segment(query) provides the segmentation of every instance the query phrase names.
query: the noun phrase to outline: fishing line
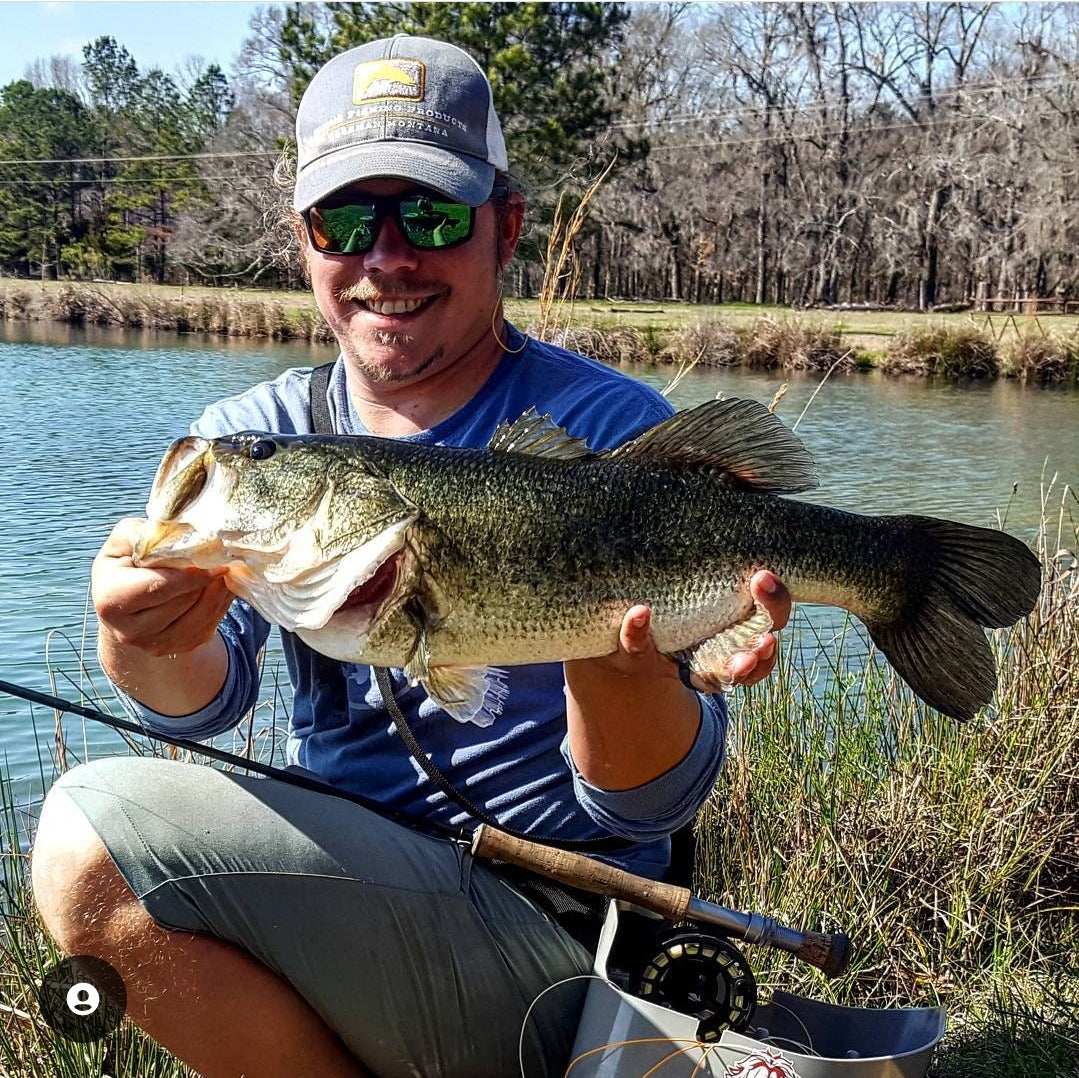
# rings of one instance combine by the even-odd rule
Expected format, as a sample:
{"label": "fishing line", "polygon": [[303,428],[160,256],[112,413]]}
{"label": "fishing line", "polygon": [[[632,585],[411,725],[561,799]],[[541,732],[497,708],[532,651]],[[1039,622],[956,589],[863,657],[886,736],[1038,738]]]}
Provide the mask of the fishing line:
{"label": "fishing line", "polygon": [[[569,1078],[570,1073],[577,1064],[594,1054],[612,1049],[648,1044],[675,1044],[683,1040],[687,1042],[685,1046],[672,1052],[640,1077],[645,1078],[678,1055],[701,1047],[705,1052],[695,1068],[694,1074],[714,1047],[693,1038],[659,1037],[646,1037],[610,1042],[588,1049],[570,1061],[561,1078]],[[595,973],[576,975],[562,979],[546,987],[533,999],[523,1017],[519,1039],[518,1055],[521,1078],[528,1078],[524,1061],[524,1037],[533,1012],[539,1002],[549,993],[567,984],[579,981],[598,981],[606,985],[612,983],[606,978]]]}
{"label": "fishing line", "polygon": [[568,1078],[572,1069],[589,1056],[615,1048],[622,1048],[650,1044],[675,1044],[681,1041],[687,1042],[685,1046],[672,1052],[640,1077],[645,1078],[654,1073],[657,1068],[666,1064],[677,1056],[698,1048],[703,1049],[706,1054],[715,1048],[690,1037],[682,1038],[665,1036],[663,1037],[648,1037],[609,1042],[587,1050],[573,1059],[563,1074],[563,1078]]}
{"label": "fishing line", "polygon": [[[713,1044],[705,1046],[699,1059],[689,1077],[693,1078],[700,1073],[707,1062],[710,1055],[717,1051],[717,1045]],[[719,1062],[722,1063],[722,1058]]]}
{"label": "fishing line", "polygon": [[567,984],[583,980],[597,980],[606,983],[606,979],[596,974],[581,974],[568,977],[547,986],[537,995],[529,1005],[523,1018],[519,1035],[518,1056],[521,1078],[528,1078],[525,1067],[524,1058],[524,1040],[527,1027],[533,1012],[537,1005],[543,997],[554,990]]}
{"label": "fishing line", "polygon": [[777,1002],[773,997],[769,1005],[775,1010],[781,1010],[787,1013],[801,1028],[806,1038],[806,1043],[800,1043],[792,1038],[769,1034],[765,1036],[758,1036],[757,1039],[770,1044],[776,1044],[780,1042],[787,1042],[803,1053],[810,1056],[820,1056],[813,1044],[813,1037],[807,1025],[793,1009]]}
{"label": "fishing line", "polygon": [[694,1068],[694,1074],[698,1071],[701,1064],[710,1050],[709,1046],[697,1043],[686,1045],[673,1051],[654,1065],[640,1077],[643,1078],[650,1078],[662,1067],[674,1060],[678,1057],[686,1054],[698,1048],[703,1048],[704,1052],[701,1059]]}

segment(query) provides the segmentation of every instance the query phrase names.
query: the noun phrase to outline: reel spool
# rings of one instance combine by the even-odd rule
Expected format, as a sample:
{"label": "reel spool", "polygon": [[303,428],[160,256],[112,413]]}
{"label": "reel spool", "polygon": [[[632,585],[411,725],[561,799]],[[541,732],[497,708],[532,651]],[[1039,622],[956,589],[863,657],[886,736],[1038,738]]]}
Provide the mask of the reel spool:
{"label": "reel spool", "polygon": [[744,1031],[748,1026],[757,1004],[757,987],[754,975],[742,953],[726,937],[693,929],[682,929],[660,936],[657,940],[658,950],[630,975],[629,990],[641,998],[698,1019],[697,1037],[704,1042],[716,1042],[724,1030]]}

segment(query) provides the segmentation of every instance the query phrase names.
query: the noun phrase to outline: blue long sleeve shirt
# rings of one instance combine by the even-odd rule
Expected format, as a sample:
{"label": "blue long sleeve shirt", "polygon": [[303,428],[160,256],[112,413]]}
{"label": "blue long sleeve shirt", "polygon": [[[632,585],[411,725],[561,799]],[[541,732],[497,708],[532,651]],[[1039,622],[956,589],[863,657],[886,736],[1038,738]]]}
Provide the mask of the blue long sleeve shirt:
{"label": "blue long sleeve shirt", "polygon": [[[617,835],[639,844],[604,858],[644,875],[659,876],[670,858],[669,833],[691,818],[710,792],[724,756],[727,713],[723,698],[701,696],[702,722],[695,743],[685,757],[663,775],[630,790],[608,791],[593,786],[578,772],[568,748],[564,678],[560,662],[507,668],[508,692],[502,712],[490,727],[453,721],[398,671],[391,672],[396,698],[422,748],[456,787],[502,824],[543,838],[578,839]],[[370,666],[342,663],[346,699],[321,682],[310,650],[291,633],[282,632],[282,647],[295,695],[288,736],[288,760],[316,772],[323,780],[410,813],[457,826],[470,822],[462,810],[434,787],[403,744],[385,708]],[[566,350],[529,339],[521,352],[509,351],[474,398],[438,425],[408,437],[420,443],[484,447],[502,420],[514,421],[532,406],[596,450],[614,447],[673,414],[669,403],[653,389],[618,372]],[[218,696],[197,713],[179,717],[160,715],[120,692],[126,710],[151,729],[204,740],[235,726],[254,703],[258,690],[257,658],[271,628],[245,601],[235,600],[220,628],[229,656],[228,676]],[[310,369],[290,369],[276,379],[210,406],[191,428],[195,434],[210,438],[245,430],[311,434]],[[337,359],[326,396],[336,432],[367,435],[347,392],[343,360]],[[525,337],[510,327],[510,349],[525,345]]]}

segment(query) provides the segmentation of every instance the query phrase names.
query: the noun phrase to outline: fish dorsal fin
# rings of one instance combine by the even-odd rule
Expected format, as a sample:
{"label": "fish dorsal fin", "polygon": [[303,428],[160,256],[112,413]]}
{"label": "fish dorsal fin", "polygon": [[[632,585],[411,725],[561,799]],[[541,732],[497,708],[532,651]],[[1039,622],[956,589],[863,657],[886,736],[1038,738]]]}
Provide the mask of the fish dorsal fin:
{"label": "fish dorsal fin", "polygon": [[592,455],[586,441],[569,436],[565,429],[555,424],[550,414],[540,416],[532,406],[514,422],[503,421],[496,429],[488,448],[494,451],[515,453],[533,456],[567,460]]}
{"label": "fish dorsal fin", "polygon": [[759,402],[731,398],[709,401],[673,416],[619,447],[598,455],[613,458],[661,463],[665,466],[695,468],[722,474],[735,489],[777,493],[796,493],[814,488],[817,484],[813,461],[803,444],[781,421]]}

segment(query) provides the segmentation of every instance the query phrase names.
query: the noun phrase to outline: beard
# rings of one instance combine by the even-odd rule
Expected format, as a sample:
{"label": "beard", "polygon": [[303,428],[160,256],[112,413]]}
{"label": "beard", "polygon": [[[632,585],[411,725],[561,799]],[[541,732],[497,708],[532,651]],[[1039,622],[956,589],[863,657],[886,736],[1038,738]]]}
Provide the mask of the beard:
{"label": "beard", "polygon": [[[430,355],[414,361],[405,366],[388,364],[372,357],[371,350],[350,341],[341,341],[342,349],[348,360],[363,378],[373,384],[389,384],[407,382],[421,375],[440,359],[444,350],[440,347]],[[415,340],[411,334],[401,332],[375,331],[373,337],[380,348],[397,351],[401,355],[407,355],[407,349]]]}

